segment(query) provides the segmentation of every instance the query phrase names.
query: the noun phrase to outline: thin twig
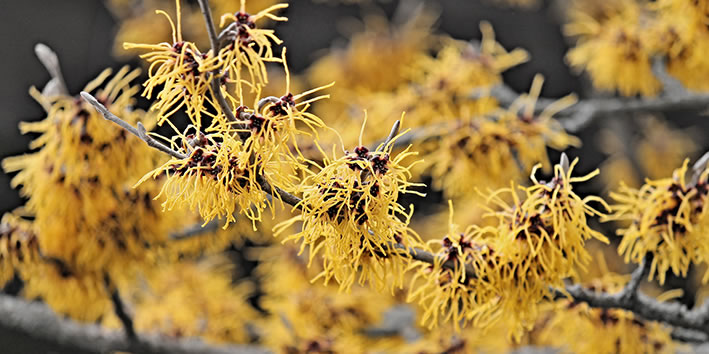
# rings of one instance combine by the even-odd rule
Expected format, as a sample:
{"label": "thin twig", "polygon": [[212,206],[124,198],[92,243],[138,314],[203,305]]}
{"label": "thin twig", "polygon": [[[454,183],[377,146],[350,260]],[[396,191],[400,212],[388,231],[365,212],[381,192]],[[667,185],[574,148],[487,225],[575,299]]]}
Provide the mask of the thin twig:
{"label": "thin twig", "polygon": [[[412,247],[408,247],[402,244],[399,243],[392,245],[397,249],[405,250],[411,257],[412,259],[423,262],[431,264],[435,264],[435,255],[429,252],[416,248]],[[465,269],[466,277],[473,279],[477,277],[476,273],[473,267],[469,264],[465,264]],[[448,260],[442,264],[442,267],[448,269],[455,270],[457,266],[456,262],[453,260]]]}
{"label": "thin twig", "polygon": [[115,314],[121,322],[126,335],[129,340],[133,341],[137,341],[137,335],[134,326],[132,317],[128,314],[124,303],[117,288],[107,273],[104,273],[104,286],[107,292],[110,293],[110,297],[112,302]]}
{"label": "thin twig", "polygon": [[219,40],[215,30],[215,25],[212,16],[211,11],[208,0],[198,0],[199,5],[207,27],[207,31],[210,42],[214,54],[216,57],[219,53],[220,48],[219,44]]}
{"label": "thin twig", "polygon": [[[236,122],[237,120],[232,111],[221,90],[221,80],[222,74],[217,69],[210,74],[212,75],[210,85],[214,96],[221,110],[225,115],[229,122]],[[219,57],[220,45],[220,40],[216,33],[211,11],[208,0],[198,0],[199,5],[204,18],[214,57]]]}
{"label": "thin twig", "polygon": [[112,113],[92,95],[83,91],[81,93],[82,98],[93,106],[98,112],[102,114],[104,118],[118,125],[122,128],[144,141],[150,146],[169,155],[179,159],[186,159],[188,156],[177,151],[173,150],[151,137],[147,132],[144,126],[139,121],[136,128],[126,122]]}
{"label": "thin twig", "polygon": [[[612,116],[616,114],[648,111],[652,112],[679,109],[701,109],[709,107],[709,94],[695,93],[686,90],[682,92],[673,92],[664,96],[644,98],[624,98],[620,97],[600,98],[590,98],[581,100],[575,104],[559,112],[556,117],[568,132],[577,132],[584,128],[596,119],[606,116]],[[491,90],[490,95],[496,98],[501,106],[508,106],[517,99],[520,95],[506,85],[499,85]],[[555,99],[539,98],[535,106],[535,113],[540,113],[548,106],[556,101]]]}
{"label": "thin twig", "polygon": [[217,219],[208,222],[205,226],[201,223],[190,226],[180,231],[176,232],[170,234],[170,240],[181,240],[190,238],[201,234],[210,232],[215,231],[219,228],[221,221]]}
{"label": "thin twig", "polygon": [[699,179],[708,166],[709,162],[709,151],[701,156],[694,164],[692,167],[692,176],[690,181],[690,185],[694,186],[699,183]]}
{"label": "thin twig", "polygon": [[[562,110],[555,115],[567,132],[574,133],[578,132],[597,119],[631,113],[640,112],[653,112],[680,109],[700,110],[709,107],[709,94],[691,92],[686,90],[678,92],[673,91],[664,96],[649,98],[590,98],[581,100],[575,104]],[[447,134],[461,124],[463,120],[458,120],[444,123],[438,122],[430,125],[414,128],[406,135],[396,141],[393,147],[404,147],[418,140],[436,139]],[[501,107],[507,107],[521,96],[505,84],[490,89],[489,96],[496,98]],[[539,98],[536,103],[534,113],[539,114],[547,107],[556,101],[555,99]],[[481,93],[477,89],[470,97],[481,97]],[[377,142],[377,146],[382,142]]]}
{"label": "thin twig", "polygon": [[674,327],[671,332],[671,338],[674,340],[686,343],[693,343],[698,344],[707,342],[709,337],[707,334],[697,331]]}
{"label": "thin twig", "polygon": [[224,113],[226,117],[229,122],[236,122],[237,120],[227,102],[224,96],[221,91],[221,74],[217,72],[212,74],[212,76],[210,84],[214,95],[221,109]]}
{"label": "thin twig", "polygon": [[277,194],[281,200],[301,211],[303,207],[302,203],[302,199],[287,192],[275,186],[273,186],[261,175],[257,176],[257,181],[260,185],[263,191],[271,195]]}
{"label": "thin twig", "polygon": [[629,303],[635,301],[638,294],[638,289],[640,284],[647,276],[650,270],[650,266],[652,262],[653,256],[650,252],[644,258],[640,264],[631,274],[631,278],[624,288],[623,295],[622,297],[623,301]]}
{"label": "thin twig", "polygon": [[[387,145],[398,135],[400,128],[400,120],[396,120],[392,127],[390,133],[386,139],[379,147],[381,147],[381,151],[385,150]],[[379,151],[379,149],[376,150]]]}

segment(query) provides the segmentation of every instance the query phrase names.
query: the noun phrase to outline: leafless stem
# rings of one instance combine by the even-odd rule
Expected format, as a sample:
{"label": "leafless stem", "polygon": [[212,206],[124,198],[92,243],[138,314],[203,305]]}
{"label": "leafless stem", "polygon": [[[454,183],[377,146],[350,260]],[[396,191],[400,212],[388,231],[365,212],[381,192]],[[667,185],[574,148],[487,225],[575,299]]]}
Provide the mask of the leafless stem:
{"label": "leafless stem", "polygon": [[84,100],[93,105],[96,110],[104,116],[104,118],[118,125],[122,128],[146,142],[148,145],[169,155],[179,159],[186,159],[187,155],[171,149],[153,138],[149,135],[143,125],[139,121],[136,128],[126,122],[112,113],[94,97],[90,94],[82,91],[81,95]]}
{"label": "leafless stem", "polygon": [[281,200],[301,211],[303,207],[301,203],[302,199],[287,192],[275,186],[273,186],[262,176],[258,176],[257,179],[263,191],[269,194],[273,195],[274,193],[278,195]]}
{"label": "leafless stem", "polygon": [[[709,94],[691,92],[686,90],[680,91],[674,90],[662,96],[651,98],[624,98],[620,97],[604,98],[592,98],[584,99],[556,114],[555,118],[559,120],[567,132],[575,133],[586,127],[597,119],[638,112],[652,112],[679,109],[689,109],[700,110],[709,107]],[[435,123],[428,126],[424,126],[413,129],[405,136],[395,142],[395,147],[401,147],[406,146],[417,140],[438,138],[456,127],[461,121],[446,123]],[[488,95],[496,98],[501,106],[508,106],[518,99],[520,95],[505,84],[492,88]],[[539,113],[557,100],[546,98],[539,98],[535,106],[535,114]],[[480,92],[471,93],[471,97],[480,97]]]}
{"label": "leafless stem", "polygon": [[221,73],[213,72],[210,84],[214,95],[221,109],[224,113],[226,117],[229,122],[236,122],[237,120],[232,111],[221,90]]}
{"label": "leafless stem", "polygon": [[215,56],[218,55],[220,49],[218,37],[215,30],[215,26],[209,5],[208,0],[198,0],[199,5],[203,16],[204,17],[208,35],[213,52]]}
{"label": "leafless stem", "polygon": [[208,222],[204,227],[201,223],[194,225],[190,226],[178,232],[170,234],[170,240],[181,240],[190,238],[201,234],[210,232],[215,231],[219,228],[220,220],[214,220]]}
{"label": "leafless stem", "polygon": [[36,56],[47,70],[51,77],[50,81],[45,86],[43,90],[44,95],[60,94],[68,96],[69,92],[63,77],[58,57],[52,49],[46,45],[41,43],[37,43],[34,48]]}
{"label": "leafless stem", "polygon": [[[208,0],[198,0],[199,5],[204,19],[213,53],[216,58],[219,54],[220,48],[220,40],[216,33],[212,15]],[[212,74],[210,85],[214,96],[220,108],[224,113],[228,121],[232,122],[236,122],[237,120],[232,111],[221,90],[221,74],[219,71],[215,70]]]}
{"label": "leafless stem", "polygon": [[[408,247],[404,245],[396,243],[398,244],[394,244],[394,248],[404,250],[410,255],[412,259],[426,263],[434,264],[435,260],[435,255],[429,252],[416,248],[412,247]],[[477,277],[477,276],[472,266],[466,263],[465,268],[466,277],[473,279]],[[442,264],[442,267],[453,270],[456,269],[456,264],[452,259]]]}
{"label": "leafless stem", "polygon": [[110,295],[114,310],[114,312],[122,324],[126,335],[129,340],[133,341],[137,341],[137,335],[134,327],[132,318],[127,311],[124,303],[117,288],[107,273],[104,273],[104,286],[106,290]]}
{"label": "leafless stem", "polygon": [[[679,92],[673,92],[664,96],[645,98],[624,98],[620,97],[584,99],[558,113],[557,117],[568,132],[577,132],[589,125],[593,120],[606,116],[611,116],[622,113],[626,113],[650,111],[650,112],[677,109],[701,109],[709,107],[709,94],[695,93],[686,90]],[[508,106],[520,96],[506,85],[501,85],[491,89],[491,96],[496,97],[502,106]],[[539,113],[555,101],[554,99],[540,98],[535,107],[535,113]]]}
{"label": "leafless stem", "polygon": [[692,177],[690,183],[692,185],[696,185],[699,181],[701,175],[707,167],[709,163],[709,151],[701,156],[694,164],[692,168],[692,173],[693,171]]}
{"label": "leafless stem", "polygon": [[678,341],[688,343],[704,343],[708,341],[709,336],[705,333],[687,329],[681,328],[673,328],[671,334],[672,339]]}

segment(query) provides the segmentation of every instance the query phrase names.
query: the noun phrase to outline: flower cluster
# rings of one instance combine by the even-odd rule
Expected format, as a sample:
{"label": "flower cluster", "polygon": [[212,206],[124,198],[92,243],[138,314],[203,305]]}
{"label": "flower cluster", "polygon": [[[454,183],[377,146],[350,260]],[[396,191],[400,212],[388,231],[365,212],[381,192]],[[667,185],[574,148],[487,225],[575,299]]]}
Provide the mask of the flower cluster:
{"label": "flower cluster", "polygon": [[[244,6],[242,2],[242,11],[222,17],[222,27],[230,18],[233,22],[225,28],[226,38],[232,41],[216,53],[209,51],[203,54],[195,43],[183,40],[180,1],[176,0],[177,16],[176,27],[168,14],[161,10],[156,11],[166,16],[172,29],[172,43],[146,44],[124,43],[124,49],[144,49],[150,51],[140,57],[150,63],[149,78],[144,84],[145,88],[143,95],[151,99],[155,87],[162,86],[151,109],[158,112],[158,124],[160,125],[169,119],[175,112],[184,107],[194,126],[199,130],[202,125],[202,114],[206,114],[210,106],[223,114],[215,115],[210,127],[228,122],[216,98],[209,98],[208,93],[214,94],[213,90],[218,89],[220,95],[228,92],[227,84],[234,84],[239,102],[243,101],[243,85],[248,85],[251,90],[259,90],[268,82],[265,62],[284,62],[280,57],[274,57],[271,47],[272,43],[281,43],[272,30],[256,29],[255,22],[262,18],[286,20],[270,13],[288,6],[286,4],[274,5],[252,16],[244,12]],[[217,87],[209,86],[215,76],[219,78]],[[248,79],[241,78],[244,70],[250,74]]]}
{"label": "flower cluster", "polygon": [[[503,84],[503,72],[528,60],[527,52],[497,44],[490,23],[481,23],[482,40],[471,43],[429,33],[434,19],[425,7],[401,6],[406,19],[397,30],[379,16],[368,17],[364,33],[354,36],[348,46],[323,57],[302,77],[293,76],[293,87],[308,81],[315,89],[292,89],[286,51],[276,31],[263,25],[288,20],[277,13],[289,5],[260,0],[261,11],[248,13],[245,0],[235,13],[226,0],[211,3],[224,14],[215,29],[208,1],[199,1],[211,40],[206,51],[204,27],[193,23],[196,5],[176,0],[175,14],[157,10],[169,20],[162,30],[137,40],[159,44],[124,43],[125,49],[141,49],[149,71],[141,94],[154,101],[149,113],[134,108],[138,70],[105,71],[87,86],[82,100],[66,93],[57,68],[38,52],[53,78],[45,92],[30,91],[47,112],[45,120],[20,125],[23,133],[38,133],[30,154],[3,159],[3,166],[27,200],[25,207],[3,217],[0,227],[0,286],[17,276],[22,280],[22,296],[43,301],[60,314],[110,327],[126,326],[119,304],[128,308],[136,331],[171,337],[198,336],[214,342],[259,342],[278,352],[499,352],[523,345],[542,345],[574,351],[673,351],[670,330],[623,309],[634,300],[663,302],[677,291],[654,298],[634,293],[636,285],[602,267],[602,277],[583,284],[589,291],[573,286],[592,259],[588,243],[609,243],[605,236],[589,226],[595,217],[621,222],[619,253],[632,263],[653,255],[650,274],[664,284],[667,272],[686,277],[690,267],[708,262],[706,197],[709,193],[709,153],[689,174],[687,162],[668,179],[649,180],[639,189],[622,187],[611,207],[597,195],[580,196],[576,184],[598,175],[598,169],[582,177],[571,176],[577,164],[562,153],[561,163],[551,166],[547,149],[563,150],[581,144],[553,117],[576,102],[573,94],[557,100],[539,99],[544,79],[537,74],[529,91],[518,96]],[[707,56],[709,1],[625,0],[616,3],[573,2],[566,33],[579,39],[567,56],[571,66],[588,71],[595,86],[627,95],[654,95],[662,88],[650,66],[658,55],[665,58],[669,72],[689,87],[707,87],[689,73],[709,73]],[[664,167],[647,159],[675,160],[694,147],[683,136],[651,122],[643,134],[662,143],[641,142],[624,163],[640,165],[654,175]],[[412,226],[413,208],[407,197],[426,196],[419,177],[438,189],[421,205],[425,215],[416,221],[443,238],[421,238]],[[362,142],[365,128],[353,129],[362,110],[377,129],[402,116],[383,143]],[[467,206],[465,216],[454,219],[452,201],[448,223],[432,203],[441,196]],[[115,12],[125,21],[136,1],[110,0]],[[575,302],[596,291],[607,309]],[[149,131],[166,123],[174,133],[165,137]],[[414,131],[398,132],[404,111]],[[151,8],[169,0],[142,0],[140,7]],[[538,181],[536,174],[543,167],[551,179]],[[533,4],[535,0],[503,0],[508,4]],[[565,113],[590,113],[580,106]],[[173,38],[154,40],[168,30]],[[281,215],[288,203],[294,215]],[[519,181],[531,172],[531,183]],[[274,217],[263,221],[267,208]]]}
{"label": "flower cluster", "polygon": [[268,333],[263,339],[264,344],[270,348],[287,352],[344,352],[363,353],[369,351],[391,352],[397,350],[404,340],[396,336],[380,338],[367,335],[366,330],[380,325],[388,309],[396,304],[396,299],[368,288],[355,285],[347,292],[342,292],[336,284],[312,286],[310,279],[322,269],[319,264],[308,267],[306,258],[298,255],[298,249],[291,244],[281,245],[277,244],[258,251],[259,264],[257,272],[262,280],[264,295],[259,304],[270,314],[263,322],[259,323],[259,328]]}
{"label": "flower cluster", "polygon": [[[221,257],[211,257],[199,262],[186,261],[157,269],[149,275],[147,289],[138,289],[133,295],[136,311],[135,326],[138,331],[151,331],[172,337],[202,337],[211,342],[247,342],[250,338],[246,323],[256,318],[256,312],[246,301],[253,289],[250,283],[232,284],[231,275],[232,268]],[[118,323],[107,323],[107,325],[118,325]]]}
{"label": "flower cluster", "polygon": [[[526,195],[522,200],[512,188],[499,190],[488,197],[488,202],[494,206],[490,213],[498,220],[496,225],[483,227],[471,226],[462,233],[453,225],[444,239],[428,241],[427,247],[437,256],[434,264],[421,263],[415,264],[417,271],[409,298],[424,306],[426,313],[422,320],[433,327],[441,321],[453,321],[454,325],[472,322],[474,326],[487,327],[501,318],[514,318],[508,332],[518,339],[525,329],[531,328],[538,315],[538,304],[550,295],[549,286],[563,286],[563,279],[576,276],[576,269],[588,263],[590,257],[584,247],[585,240],[593,238],[608,242],[604,236],[587,225],[586,216],[603,215],[587,203],[594,201],[605,204],[599,197],[590,196],[582,199],[573,192],[571,184],[588,180],[598,172],[582,177],[570,177],[577,159],[569,166],[562,159],[562,163],[555,166],[555,177],[549,182],[537,181],[532,172],[533,186],[523,189]],[[509,195],[513,203],[508,204],[502,195]]]}
{"label": "flower cluster", "polygon": [[[610,195],[617,202],[612,205],[613,214],[606,219],[627,223],[617,231],[622,239],[617,251],[624,256],[626,262],[640,263],[647,253],[654,255],[651,266],[650,277],[657,275],[660,283],[664,283],[667,272],[671,270],[676,275],[686,276],[689,266],[706,262],[709,252],[707,238],[707,227],[709,223],[709,214],[705,205],[709,189],[707,182],[709,169],[694,171],[694,178],[687,182],[688,159],[674,172],[672,177],[656,180],[649,180],[638,189],[621,186],[620,191]],[[704,276],[704,281],[709,280],[709,272]]]}
{"label": "flower cluster", "polygon": [[8,213],[3,216],[0,225],[0,287],[4,286],[13,277],[15,270],[19,268],[23,265],[37,261],[39,257],[39,252],[37,236],[33,230],[30,222],[19,217],[13,214]]}
{"label": "flower cluster", "polygon": [[442,135],[439,141],[424,143],[424,161],[423,168],[428,169],[434,180],[434,186],[445,191],[448,196],[473,195],[475,186],[502,187],[512,180],[516,180],[538,162],[542,162],[544,166],[549,166],[546,148],[550,147],[562,150],[570,146],[576,146],[580,143],[577,138],[566,133],[557,121],[552,118],[555,113],[573,104],[576,98],[568,96],[547,107],[540,113],[535,113],[535,103],[541,89],[542,80],[541,76],[536,76],[529,94],[521,97],[506,110],[499,110],[483,116],[473,116],[465,120],[452,123],[442,129],[448,133]]}
{"label": "flower cluster", "polygon": [[[283,62],[282,58],[273,55],[272,44],[282,44],[281,40],[274,34],[274,30],[258,28],[255,23],[262,19],[267,18],[276,21],[286,21],[288,18],[276,16],[271,12],[288,7],[288,4],[277,4],[269,7],[253,15],[246,12],[244,0],[242,0],[240,12],[224,14],[221,18],[220,27],[224,27],[224,32],[228,33],[229,42],[224,45],[217,56],[206,62],[202,70],[225,73],[228,81],[236,84],[236,97],[243,97],[242,83],[248,83],[252,89],[260,87],[269,82],[265,62]],[[249,77],[245,80],[241,75],[245,69]],[[225,27],[228,20],[232,21]]]}
{"label": "flower cluster", "polygon": [[334,277],[343,289],[349,289],[359,273],[359,283],[371,282],[383,288],[392,275],[395,279],[392,285],[401,286],[405,263],[406,250],[400,250],[398,246],[409,246],[413,237],[407,227],[411,215],[397,201],[400,193],[418,193],[410,188],[417,185],[409,181],[411,164],[406,162],[406,158],[416,154],[408,149],[394,156],[390,156],[391,145],[397,138],[373,151],[361,145],[339,158],[333,153],[333,159],[326,158],[320,171],[306,177],[302,200],[298,206],[303,209],[302,214],[281,225],[276,234],[285,232],[289,226],[301,220],[301,231],[285,239],[301,241],[301,252],[309,246],[311,261],[318,253],[323,257],[324,270],[321,276],[327,281]]}
{"label": "flower cluster", "polygon": [[641,95],[652,96],[658,93],[662,86],[652,69],[652,61],[656,58],[667,58],[667,68],[669,73],[678,79],[688,88],[704,90],[708,88],[705,80],[698,79],[709,74],[709,62],[703,54],[709,47],[709,31],[705,26],[709,13],[707,1],[696,1],[690,4],[685,1],[667,0],[652,2],[632,0],[614,1],[576,1],[570,8],[568,23],[564,28],[567,35],[577,38],[576,46],[569,51],[567,58],[572,67],[588,71],[595,87],[607,91],[616,91],[625,96]]}
{"label": "flower cluster", "polygon": [[139,184],[151,178],[160,178],[165,175],[166,179],[158,198],[164,195],[163,210],[171,210],[177,205],[185,205],[192,209],[198,210],[205,224],[215,218],[225,218],[225,226],[235,221],[236,206],[240,207],[239,211],[255,222],[261,219],[261,214],[266,206],[260,183],[257,179],[263,168],[244,148],[242,141],[232,135],[211,134],[206,136],[197,132],[197,136],[185,137],[192,143],[190,155],[181,160],[173,159],[143,177]]}
{"label": "flower cluster", "polygon": [[[19,171],[13,180],[13,186],[22,185],[22,194],[29,198],[25,210],[32,216],[40,247],[47,256],[59,258],[81,271],[93,271],[113,267],[126,268],[126,262],[135,265],[146,258],[150,245],[163,242],[169,229],[180,226],[173,215],[156,213],[160,206],[151,198],[157,184],[148,184],[138,189],[130,189],[143,171],[153,168],[160,157],[156,152],[120,128],[110,125],[87,103],[76,97],[62,96],[45,97],[32,89],[34,96],[47,112],[48,116],[42,121],[21,124],[22,131],[42,133],[31,145],[39,149],[34,153],[5,159],[2,167],[7,171]],[[97,92],[97,98],[111,109],[124,115],[128,122],[135,123],[143,119],[144,112],[134,109],[132,95],[138,89],[129,83],[139,72],[122,69]],[[98,78],[87,85],[85,90],[93,91],[110,76],[110,70],[100,74]]]}

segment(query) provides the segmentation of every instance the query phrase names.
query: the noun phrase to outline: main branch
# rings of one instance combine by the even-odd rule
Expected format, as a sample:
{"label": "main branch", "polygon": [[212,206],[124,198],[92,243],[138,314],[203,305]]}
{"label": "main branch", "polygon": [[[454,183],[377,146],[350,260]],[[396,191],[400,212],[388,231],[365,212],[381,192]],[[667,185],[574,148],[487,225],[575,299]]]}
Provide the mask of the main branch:
{"label": "main branch", "polygon": [[[665,323],[684,330],[677,332],[687,336],[687,329],[704,334],[704,340],[709,339],[709,301],[705,301],[703,305],[692,310],[677,302],[660,302],[644,294],[638,290],[639,283],[648,275],[650,259],[648,255],[644,260],[632,274],[629,282],[620,292],[613,294],[594,292],[577,284],[567,286],[565,290],[576,302],[583,302],[594,308],[613,309],[621,309],[629,311],[645,319]],[[698,336],[694,332],[694,339]],[[558,295],[562,296],[560,291]]]}
{"label": "main branch", "polygon": [[224,346],[207,344],[196,338],[187,339],[162,336],[140,336],[136,338],[127,337],[122,331],[107,331],[98,325],[83,325],[69,319],[59,317],[52,310],[42,303],[25,301],[11,296],[0,294],[0,328],[15,332],[19,332],[31,337],[56,346],[76,351],[86,351],[98,353],[125,352],[152,354],[190,354],[194,353],[217,354],[235,353],[256,354],[263,354],[271,352],[260,347],[241,345]]}

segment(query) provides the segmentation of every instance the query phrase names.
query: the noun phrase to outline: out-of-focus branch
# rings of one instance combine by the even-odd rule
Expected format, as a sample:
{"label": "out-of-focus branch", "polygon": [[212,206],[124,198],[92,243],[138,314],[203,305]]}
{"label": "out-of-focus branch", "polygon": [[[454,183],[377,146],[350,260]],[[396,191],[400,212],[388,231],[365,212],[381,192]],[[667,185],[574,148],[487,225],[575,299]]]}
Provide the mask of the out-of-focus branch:
{"label": "out-of-focus branch", "polygon": [[37,57],[49,73],[51,78],[47,83],[42,91],[42,94],[47,96],[58,95],[68,95],[69,92],[62,74],[58,57],[52,49],[43,43],[37,43],[34,48],[35,53]]}
{"label": "out-of-focus branch", "polygon": [[686,343],[704,343],[709,341],[709,337],[706,333],[676,327],[672,329],[671,336],[672,339],[678,341]]}
{"label": "out-of-focus branch", "polygon": [[207,344],[197,339],[183,339],[164,336],[142,336],[132,339],[117,331],[109,331],[97,325],[84,325],[56,315],[52,310],[42,303],[30,302],[10,296],[0,294],[0,328],[25,334],[28,336],[72,350],[101,353],[118,352],[127,352],[153,354],[181,354],[194,353],[217,354],[235,353],[258,354],[271,353],[267,349],[255,346],[223,346]]}
{"label": "out-of-focus branch", "polygon": [[[642,112],[653,112],[680,109],[701,110],[709,107],[709,94],[692,92],[685,90],[673,89],[667,91],[661,96],[649,98],[625,98],[621,97],[605,98],[592,98],[584,99],[556,114],[555,118],[560,121],[565,130],[572,133],[577,132],[586,127],[597,119],[623,114]],[[448,123],[441,122],[415,128],[406,135],[396,140],[395,147],[401,147],[406,146],[418,140],[427,139],[434,139],[446,134],[451,129],[455,129],[456,120]],[[503,84],[492,88],[489,92],[483,94],[478,91],[472,93],[471,97],[481,97],[488,96],[496,98],[502,107],[507,107],[521,96],[508,86]],[[534,113],[539,114],[547,107],[556,101],[556,99],[540,98],[536,101]],[[668,87],[676,87],[668,82]]]}
{"label": "out-of-focus branch", "polygon": [[[236,122],[237,120],[232,111],[222,92],[221,83],[222,73],[216,70],[212,74],[210,85],[214,96],[221,110],[225,115],[228,121],[232,122]],[[199,5],[204,18],[214,57],[219,57],[220,45],[220,41],[215,30],[215,26],[208,0],[198,0]]]}
{"label": "out-of-focus branch", "polygon": [[144,126],[139,121],[136,128],[126,122],[112,113],[94,97],[90,94],[82,91],[81,95],[84,100],[93,105],[96,110],[104,116],[104,118],[118,125],[122,128],[146,142],[150,146],[162,152],[169,154],[169,155],[179,159],[186,159],[187,155],[171,149],[153,138],[148,134]]}
{"label": "out-of-focus branch", "polygon": [[137,335],[134,326],[132,317],[128,313],[125,305],[118,290],[108,274],[104,273],[104,285],[106,290],[110,295],[115,314],[123,325],[123,328],[128,339],[133,341],[137,340]]}
{"label": "out-of-focus branch", "polygon": [[194,225],[188,227],[179,231],[170,234],[170,240],[181,240],[190,238],[201,234],[210,232],[215,231],[219,228],[220,220],[215,219],[211,221],[204,225],[201,223]]}
{"label": "out-of-focus branch", "polygon": [[[679,109],[703,109],[709,107],[709,94],[695,93],[685,90],[679,92],[673,91],[661,96],[645,98],[624,98],[620,97],[604,98],[594,98],[584,99],[558,113],[556,117],[568,132],[577,132],[584,128],[596,119],[617,114],[639,112],[652,112]],[[507,106],[519,97],[518,93],[505,85],[495,87],[491,91],[491,96],[496,97],[502,106]],[[535,112],[539,113],[555,101],[554,99],[540,98],[535,107]]]}

